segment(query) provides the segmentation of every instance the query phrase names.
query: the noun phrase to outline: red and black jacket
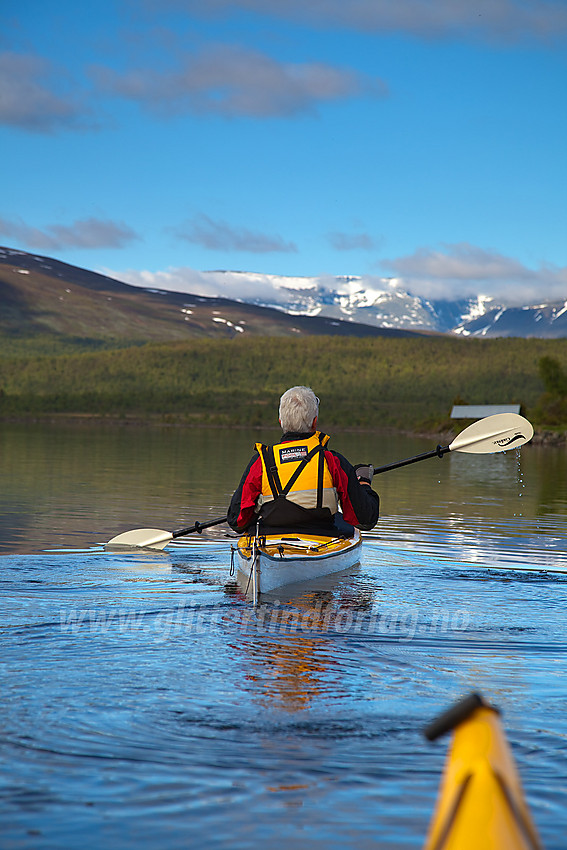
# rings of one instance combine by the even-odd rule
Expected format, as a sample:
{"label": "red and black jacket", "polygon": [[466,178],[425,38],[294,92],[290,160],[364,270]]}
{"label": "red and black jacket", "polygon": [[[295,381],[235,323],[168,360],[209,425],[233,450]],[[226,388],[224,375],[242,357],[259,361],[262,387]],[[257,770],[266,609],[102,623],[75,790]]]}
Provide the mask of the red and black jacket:
{"label": "red and black jacket", "polygon": [[[275,506],[272,500],[265,502],[266,482],[266,467],[260,455],[261,447],[251,459],[233,496],[228,511],[228,523],[235,531],[242,532],[255,524],[260,517],[271,526],[332,526],[335,518],[327,508],[322,514],[318,507],[297,509],[295,505],[283,504],[285,499]],[[344,521],[350,525],[366,530],[373,528],[379,518],[379,496],[374,490],[358,481],[354,468],[344,456],[327,448],[328,437],[324,439],[321,450],[324,455],[324,461],[340,504]],[[314,433],[290,433],[283,434],[281,443],[313,440]]]}

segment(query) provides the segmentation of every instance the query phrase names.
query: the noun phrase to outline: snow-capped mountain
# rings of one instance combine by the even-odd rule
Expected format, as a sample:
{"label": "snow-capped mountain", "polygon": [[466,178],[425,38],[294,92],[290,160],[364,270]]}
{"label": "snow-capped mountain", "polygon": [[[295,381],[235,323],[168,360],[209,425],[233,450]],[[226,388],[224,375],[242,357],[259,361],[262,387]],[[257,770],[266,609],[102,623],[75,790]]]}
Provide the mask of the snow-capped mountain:
{"label": "snow-capped mountain", "polygon": [[[476,337],[537,337],[558,338],[567,336],[567,301],[552,302],[545,304],[510,307],[484,295],[456,300],[427,300],[406,291],[399,279],[350,276],[292,277],[229,271],[198,272],[188,280],[178,272],[161,273],[159,280],[164,289],[188,288],[196,294],[218,297],[279,309],[291,314],[326,317],[386,328],[447,333]],[[140,286],[142,281],[134,275],[119,278]]]}
{"label": "snow-capped mountain", "polygon": [[452,329],[453,333],[469,336],[502,337],[525,337],[558,338],[567,337],[567,300],[540,305],[520,307],[503,307],[489,309],[485,314]]}
{"label": "snow-capped mountain", "polygon": [[478,317],[496,306],[490,299],[482,297],[452,301],[431,301],[409,293],[396,278],[345,276],[293,277],[235,271],[215,271],[199,272],[189,269],[177,269],[158,273],[105,271],[110,275],[130,284],[170,291],[179,291],[207,297],[220,297],[264,307],[271,307],[293,315],[315,316],[354,322],[383,328],[438,332],[449,332]]}
{"label": "snow-capped mountain", "polygon": [[[465,328],[491,310],[502,308],[490,299],[482,296],[454,301],[428,300],[409,293],[397,278],[385,278],[350,276],[291,277],[234,271],[193,272],[183,269],[151,275],[151,282],[166,290],[178,290],[209,297],[222,297],[251,304],[279,309],[293,315],[319,316],[386,328],[447,333],[457,328]],[[147,286],[149,277],[130,272],[118,275],[120,279],[131,284]]]}

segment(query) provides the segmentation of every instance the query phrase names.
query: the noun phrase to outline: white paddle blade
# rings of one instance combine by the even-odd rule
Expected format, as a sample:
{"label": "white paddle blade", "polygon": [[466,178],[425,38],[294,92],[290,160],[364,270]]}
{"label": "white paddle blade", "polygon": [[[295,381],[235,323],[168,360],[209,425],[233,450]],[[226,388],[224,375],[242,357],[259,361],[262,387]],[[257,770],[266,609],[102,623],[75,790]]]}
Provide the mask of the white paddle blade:
{"label": "white paddle blade", "polygon": [[106,545],[108,547],[136,547],[158,549],[163,549],[172,539],[172,534],[159,529],[143,528],[125,532],[111,539]]}
{"label": "white paddle blade", "polygon": [[531,423],[522,416],[512,413],[502,413],[483,418],[463,430],[453,441],[448,448],[452,451],[460,451],[470,453],[492,453],[504,451],[522,446],[532,438],[534,432]]}

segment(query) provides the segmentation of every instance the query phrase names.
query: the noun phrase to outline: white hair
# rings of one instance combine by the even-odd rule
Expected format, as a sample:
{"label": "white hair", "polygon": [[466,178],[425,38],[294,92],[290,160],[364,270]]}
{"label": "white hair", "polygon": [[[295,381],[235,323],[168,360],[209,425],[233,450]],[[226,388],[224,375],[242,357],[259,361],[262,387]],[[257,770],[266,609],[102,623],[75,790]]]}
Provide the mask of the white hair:
{"label": "white hair", "polygon": [[289,389],[281,396],[279,408],[279,419],[284,432],[294,432],[303,433],[311,431],[314,419],[318,416],[319,406],[319,400],[311,388],[303,386],[296,386]]}

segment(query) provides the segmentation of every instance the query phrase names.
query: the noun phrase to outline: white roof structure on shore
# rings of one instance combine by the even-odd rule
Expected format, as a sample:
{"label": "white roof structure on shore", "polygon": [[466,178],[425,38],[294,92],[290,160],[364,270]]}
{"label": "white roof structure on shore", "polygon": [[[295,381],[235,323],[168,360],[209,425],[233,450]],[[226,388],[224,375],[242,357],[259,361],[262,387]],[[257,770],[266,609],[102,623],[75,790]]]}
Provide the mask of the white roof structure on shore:
{"label": "white roof structure on shore", "polygon": [[498,405],[454,405],[451,412],[451,418],[460,419],[480,419],[494,414],[507,413],[520,413],[520,404],[502,404]]}

